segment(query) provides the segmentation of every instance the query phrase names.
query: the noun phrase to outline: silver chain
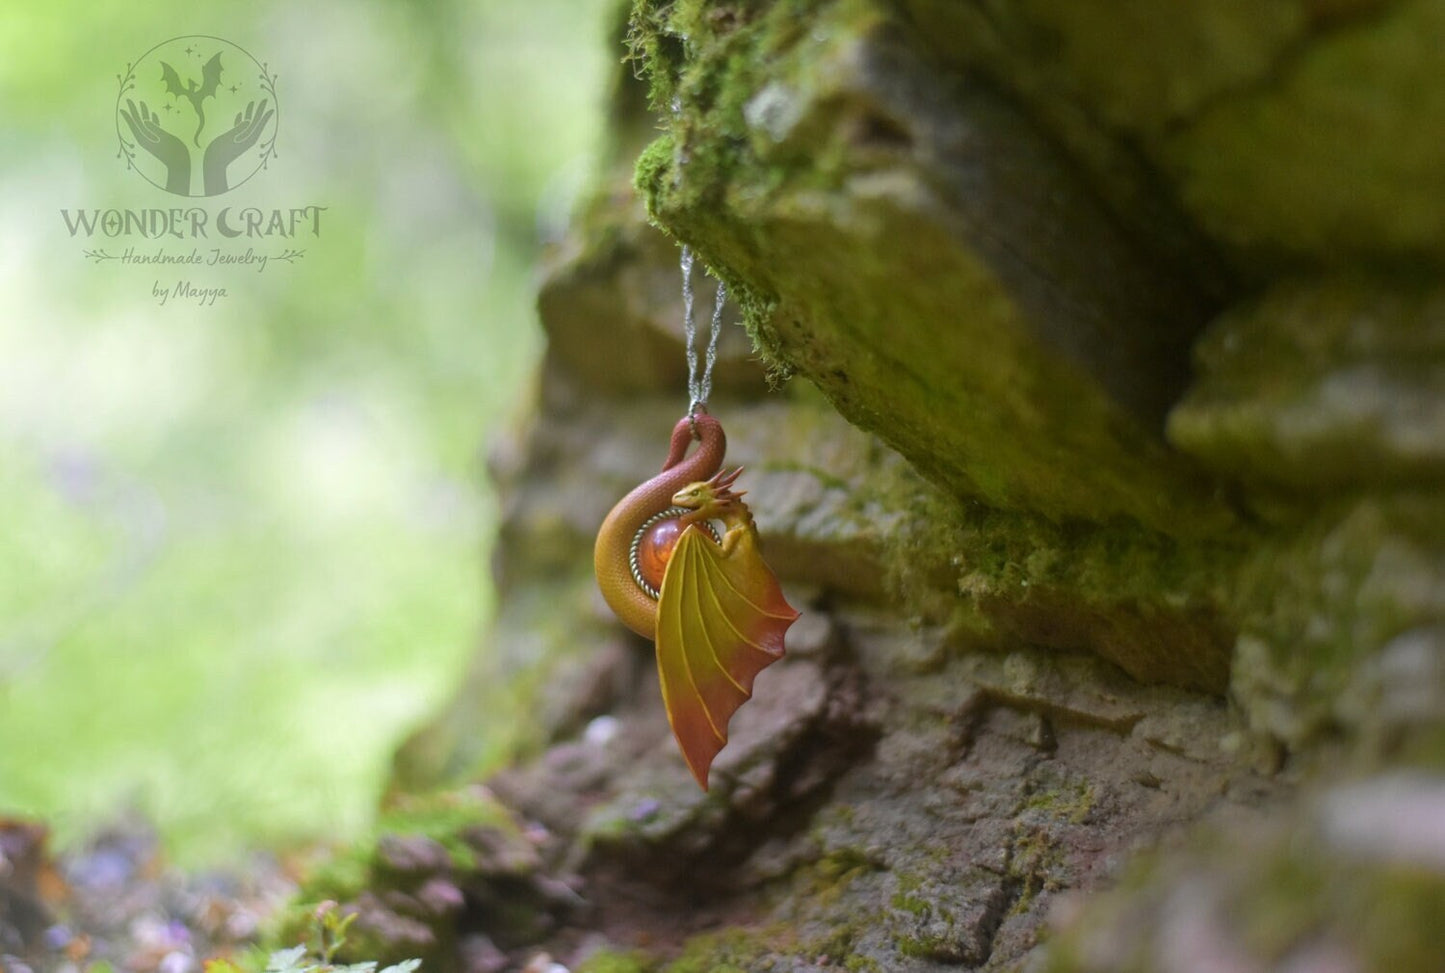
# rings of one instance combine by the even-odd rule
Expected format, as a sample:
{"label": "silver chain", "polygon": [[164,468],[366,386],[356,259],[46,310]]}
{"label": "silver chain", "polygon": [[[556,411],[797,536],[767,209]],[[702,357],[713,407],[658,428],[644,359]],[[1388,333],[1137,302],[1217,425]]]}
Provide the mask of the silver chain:
{"label": "silver chain", "polygon": [[692,271],[695,259],[689,246],[683,245],[681,255],[682,288],[684,303],[684,325],[688,374],[688,388],[690,399],[688,415],[694,416],[700,411],[705,411],[711,390],[713,369],[716,361],[722,314],[726,299],[726,285],[719,281],[711,318],[708,344],[702,375],[698,376],[698,357],[696,345],[696,329],[692,283]]}

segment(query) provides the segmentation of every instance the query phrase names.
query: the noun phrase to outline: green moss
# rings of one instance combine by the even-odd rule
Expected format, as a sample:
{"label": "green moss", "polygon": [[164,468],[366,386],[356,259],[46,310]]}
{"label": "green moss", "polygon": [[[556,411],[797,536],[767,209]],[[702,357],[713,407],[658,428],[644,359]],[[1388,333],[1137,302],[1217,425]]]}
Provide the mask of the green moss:
{"label": "green moss", "polygon": [[[290,902],[273,919],[266,937],[269,948],[285,948],[303,940],[313,923],[317,905],[328,900],[345,904],[354,900],[365,891],[383,889],[388,882],[381,873],[377,850],[382,839],[389,835],[426,837],[444,848],[457,872],[464,874],[478,867],[477,853],[466,837],[477,829],[492,829],[520,842],[522,838],[508,811],[482,791],[467,790],[401,797],[381,814],[369,835],[342,849],[304,880]],[[346,955],[374,954],[368,958],[387,955],[385,944],[366,941],[364,930],[357,930],[355,950]]]}
{"label": "green moss", "polygon": [[[898,950],[903,956],[920,959],[938,960],[953,953],[956,949],[955,921],[951,915],[943,914],[941,923],[929,928],[937,928],[937,933],[909,932],[898,934],[895,943]],[[932,908],[923,902],[921,910],[916,913],[910,912],[923,923],[929,923],[935,917]]]}
{"label": "green moss", "polygon": [[[1034,509],[1053,519],[1134,517],[1167,534],[1198,533],[1227,523],[1227,515],[1205,495],[1196,479],[1072,366],[1022,340],[1026,317],[977,252],[964,248],[933,207],[902,204],[897,197],[925,192],[926,174],[904,166],[858,131],[891,132],[889,111],[847,86],[858,43],[884,38],[899,28],[883,5],[867,0],[798,0],[698,14],[690,5],[641,4],[634,16],[638,37],[686,36],[686,48],[647,69],[670,78],[667,134],[643,152],[635,176],[653,219],[689,243],[729,282],[764,362],[784,373],[806,374],[849,421],[876,432],[955,497],[978,498],[997,508]],[[881,170],[900,182],[891,193],[859,193],[853,183]]]}
{"label": "green moss", "polygon": [[662,968],[662,973],[750,973],[755,959],[768,953],[768,948],[747,932],[735,929],[696,936],[689,940],[680,956]]}
{"label": "green moss", "polygon": [[703,956],[698,956],[678,961],[666,967],[663,973],[749,973],[748,968],[725,961]]}
{"label": "green moss", "polygon": [[469,830],[482,828],[499,831],[520,841],[521,834],[507,809],[482,791],[462,790],[402,796],[381,813],[376,829],[378,834],[411,835],[430,838],[446,848],[454,866],[465,872],[476,866],[476,853],[464,837]]}
{"label": "green moss", "polygon": [[1385,741],[1390,747],[1392,758],[1397,765],[1434,771],[1445,771],[1445,726],[1430,726],[1413,729],[1402,739],[1397,738]]}
{"label": "green moss", "polygon": [[634,0],[626,40],[629,61],[633,63],[635,72],[648,82],[648,104],[655,113],[666,113],[673,97],[683,58],[681,39],[672,35],[668,28],[666,15],[669,5],[649,0]]}
{"label": "green moss", "polygon": [[1146,203],[1140,184],[1155,177],[1137,168],[1121,187],[1118,172],[1131,170],[1121,140],[1175,180],[1192,218],[1232,249],[1241,272],[1256,280],[1268,269],[1311,263],[1413,262],[1423,256],[1437,265],[1445,251],[1440,222],[1432,218],[1445,191],[1441,145],[1429,135],[1445,115],[1445,89],[1432,69],[1431,46],[1445,19],[1435,3],[1350,0],[1327,4],[1241,0],[1197,0],[1168,4],[1118,4],[1104,17],[1093,4],[1048,0],[984,7],[937,0],[905,0],[910,15],[933,50],[958,66],[982,71],[1017,96],[1064,142],[1146,234],[1161,236],[1159,206]]}
{"label": "green moss", "polygon": [[851,925],[838,922],[836,917],[829,917],[829,932],[819,937],[805,938],[794,948],[788,951],[790,955],[816,966],[822,966],[837,962],[844,957],[853,954],[857,937],[856,929]]}
{"label": "green moss", "polygon": [[637,951],[619,952],[601,950],[592,954],[577,967],[574,973],[649,973],[656,968],[655,962],[645,954]]}
{"label": "green moss", "polygon": [[1445,90],[1435,69],[1435,43],[1445,29],[1445,9],[1431,2],[1397,2],[1342,29],[1323,31],[1298,47],[1270,82],[1215,101],[1189,124],[1177,127],[1157,149],[1157,157],[1179,184],[1185,206],[1211,234],[1236,248],[1250,263],[1280,266],[1307,260],[1341,267],[1445,259],[1445,226],[1435,217],[1445,197],[1445,146],[1430,134],[1445,124]]}
{"label": "green moss", "polygon": [[[732,284],[765,361],[809,378],[847,419],[893,445],[939,492],[930,497],[913,483],[871,494],[884,510],[919,510],[916,521],[886,538],[891,590],[920,620],[952,626],[951,649],[1023,644],[1092,651],[1139,679],[1222,693],[1230,677],[1231,653],[1245,675],[1234,686],[1255,725],[1295,745],[1342,722],[1335,703],[1365,656],[1432,610],[1410,594],[1436,579],[1425,543],[1396,542],[1394,520],[1419,522],[1418,534],[1439,537],[1439,516],[1362,511],[1337,530],[1327,518],[1257,528],[1236,523],[1211,485],[1069,369],[1030,350],[1024,311],[927,207],[907,203],[928,170],[847,142],[851,112],[883,111],[839,51],[888,41],[926,57],[887,5],[856,0],[714,6],[654,1],[637,4],[633,27],[666,94],[668,133],[644,151],[635,175],[654,219],[687,241]],[[1301,4],[1191,3],[1162,12],[1133,4],[1115,22],[1062,2],[1036,0],[975,25],[987,38],[942,34],[936,45],[954,44],[993,69],[1029,72],[1038,98],[1073,97],[1104,108],[1111,123],[1192,145],[1179,157],[1185,185],[1229,188],[1240,153],[1194,151],[1214,139],[1253,138],[1268,121],[1270,145],[1300,137],[1298,126],[1276,124],[1293,103],[1313,106],[1312,123],[1336,111],[1402,125],[1400,78],[1421,71],[1419,45],[1442,14],[1419,3],[1380,6],[1378,18],[1324,15]],[[1308,442],[1280,437],[1318,429],[1330,393],[1346,413],[1371,396],[1340,396],[1327,367],[1340,345],[1392,329],[1404,363],[1439,355],[1432,302],[1387,281],[1369,286],[1296,287],[1202,344],[1205,381],[1171,422],[1175,441],[1227,476],[1251,469],[1305,490],[1352,488],[1439,472],[1436,456],[1410,447],[1419,429],[1392,438],[1356,421]],[[1301,210],[1305,222],[1364,200],[1373,220],[1438,221],[1426,201],[1445,166],[1419,178],[1377,179],[1260,159],[1257,144],[1233,209],[1294,170],[1330,184],[1330,204]],[[1349,150],[1391,158],[1412,172],[1441,149],[1418,130]],[[1122,32],[1178,23],[1155,47],[1104,58]],[[1420,398],[1379,397],[1381,414],[1428,412],[1428,370]],[[921,25],[967,16],[921,0],[907,5]],[[1280,239],[1282,213],[1232,222]],[[1351,135],[1349,125],[1318,126],[1310,153]],[[1381,102],[1345,98],[1350,64]],[[1288,245],[1305,249],[1350,228],[1330,223]],[[1226,403],[1243,388],[1258,400],[1208,413],[1210,397]],[[1048,91],[1059,63],[1078,90]],[[1387,207],[1390,198],[1419,191],[1418,205]],[[1043,44],[1052,56],[1027,65],[1030,44]],[[882,174],[892,194],[857,189]],[[1433,115],[1440,85],[1418,96]],[[1339,190],[1340,179],[1369,189],[1353,195]]]}
{"label": "green moss", "polygon": [[1435,376],[1445,357],[1445,294],[1432,283],[1397,274],[1389,277],[1350,277],[1279,284],[1261,298],[1226,314],[1209,327],[1194,351],[1201,376],[1169,417],[1168,434],[1175,445],[1272,502],[1254,501],[1261,509],[1299,507],[1319,497],[1363,488],[1404,487],[1445,477],[1445,454],[1424,444],[1431,440],[1428,415],[1439,388]]}
{"label": "green moss", "polygon": [[310,875],[298,891],[295,900],[297,906],[304,911],[327,899],[342,901],[353,899],[366,888],[371,877],[371,863],[374,852],[374,845],[370,839],[363,839],[337,852]]}
{"label": "green moss", "polygon": [[636,802],[625,801],[604,804],[591,810],[580,827],[578,836],[582,847],[590,849],[596,846],[618,845],[641,836],[642,823],[632,817],[631,808]]}
{"label": "green moss", "polygon": [[1044,891],[1054,891],[1071,885],[1064,854],[1056,837],[1049,828],[1021,822],[1015,826],[1011,839],[1008,863],[1008,872],[1017,892],[1008,914],[1015,915],[1027,913],[1033,906],[1039,894]]}
{"label": "green moss", "polygon": [[[660,969],[658,973],[751,973],[759,969],[777,969],[780,961],[802,967],[825,966],[839,963],[856,953],[857,932],[851,925],[839,924],[838,915],[829,913],[824,921],[826,931],[819,935],[809,935],[811,925],[805,922],[776,923],[754,928],[734,928],[695,936],[686,943],[680,956]],[[877,969],[877,965],[861,958],[847,969],[864,971]]]}
{"label": "green moss", "polygon": [[674,142],[670,136],[662,135],[648,144],[639,155],[634,172],[634,187],[645,197],[652,196],[663,191],[663,181],[671,172],[675,150]]}
{"label": "green moss", "polygon": [[1287,847],[1270,854],[1257,855],[1248,879],[1248,888],[1232,900],[1231,918],[1240,925],[1241,939],[1251,954],[1277,964],[1291,951],[1325,933],[1343,942],[1368,970],[1430,971],[1438,968],[1441,930],[1445,928],[1445,878],[1427,869],[1404,864],[1348,862],[1312,847]]}
{"label": "green moss", "polygon": [[1131,864],[1115,889],[1094,898],[1050,943],[1049,973],[1099,969],[1081,958],[1108,943],[1106,956],[1129,959],[1110,968],[1124,970],[1154,969],[1161,904],[1182,888],[1211,890],[1201,908],[1218,909],[1215,920],[1223,942],[1260,969],[1288,966],[1305,953],[1327,942],[1361,969],[1425,973],[1439,969],[1441,930],[1445,928],[1445,878],[1433,869],[1395,860],[1376,860],[1324,844],[1312,828],[1298,825],[1197,835],[1189,849],[1143,855]]}
{"label": "green moss", "polygon": [[1365,969],[1399,971],[1424,971],[1438,968],[1441,958],[1441,938],[1445,925],[1445,881],[1438,872],[1423,868],[1399,866],[1378,871],[1360,886],[1360,911],[1346,921],[1353,925]]}
{"label": "green moss", "polygon": [[514,836],[518,832],[508,813],[492,800],[464,792],[441,792],[433,795],[402,798],[397,805],[381,814],[369,835],[340,851],[303,882],[295,897],[301,911],[306,912],[323,900],[348,901],[373,884],[377,844],[386,835],[419,836],[429,838],[445,848],[454,866],[463,873],[475,866],[475,852],[463,837],[468,830],[480,827],[501,829]]}
{"label": "green moss", "polygon": [[1443,582],[1437,551],[1445,548],[1445,518],[1433,493],[1414,492],[1346,500],[1327,506],[1301,527],[1260,545],[1239,570],[1233,597],[1244,633],[1236,660],[1235,691],[1255,727],[1298,749],[1348,723],[1350,715],[1339,705],[1361,675],[1361,666],[1391,639],[1409,629],[1438,622],[1438,599],[1433,596]]}
{"label": "green moss", "polygon": [[1166,5],[1131,3],[1110,6],[1108,16],[1101,16],[1097,7],[1068,0],[1029,0],[980,12],[945,0],[905,0],[907,8],[941,55],[988,71],[1001,83],[1025,97],[1040,111],[1048,111],[1050,99],[1070,99],[1074,113],[1087,112],[1093,121],[1136,135],[1152,134],[1178,124],[1215,98],[1260,83],[1308,29],[1306,3],[1292,2],[1262,4],[1249,0],[1184,0]]}
{"label": "green moss", "polygon": [[1239,924],[1241,940],[1252,953],[1277,961],[1322,922],[1322,899],[1328,892],[1329,880],[1319,862],[1313,862],[1302,856],[1284,854],[1277,857],[1264,856],[1255,886],[1234,915]]}
{"label": "green moss", "polygon": [[859,848],[845,847],[830,852],[818,860],[812,867],[818,878],[823,881],[833,883],[846,882],[863,873],[877,869],[878,865]]}
{"label": "green moss", "polygon": [[1057,787],[1042,789],[1028,795],[1023,804],[1023,810],[1040,812],[1049,817],[1072,824],[1082,824],[1094,806],[1096,799],[1095,785],[1087,781],[1065,782]]}
{"label": "green moss", "polygon": [[890,594],[915,617],[951,627],[948,651],[969,652],[981,646],[1034,645],[1095,652],[1140,681],[1167,683],[1216,692],[1224,690],[1233,638],[1223,613],[1227,593],[1224,584],[1247,554],[1238,539],[1207,546],[1181,543],[1128,523],[1062,526],[1036,516],[961,505],[908,471],[899,469],[873,478],[856,499],[862,510],[909,510],[909,519],[891,529],[883,555]]}
{"label": "green moss", "polygon": [[[793,50],[800,41],[810,40],[810,29],[829,0],[780,0],[770,3],[742,3],[722,10],[702,3],[640,0],[634,7],[630,45],[651,86],[654,109],[669,122],[670,132],[645,150],[638,166],[638,184],[654,213],[720,205],[731,187],[743,184],[725,177],[728,172],[754,166],[744,108],[757,94],[770,70],[788,73]],[[758,184],[777,186],[791,174],[786,168],[769,171],[765,165]],[[872,17],[868,4],[847,2],[840,5],[859,17]],[[673,170],[666,181],[655,178],[659,161]],[[748,309],[752,301],[744,303],[744,317],[751,327],[757,319]]]}
{"label": "green moss", "polygon": [[932,907],[930,903],[920,897],[900,891],[890,898],[890,903],[893,908],[902,911],[919,918],[928,918],[932,913]]}
{"label": "green moss", "polygon": [[927,886],[922,874],[917,871],[897,874],[895,892],[889,897],[895,946],[902,955],[915,958],[934,959],[952,949],[954,918],[945,910],[939,911],[924,893]]}

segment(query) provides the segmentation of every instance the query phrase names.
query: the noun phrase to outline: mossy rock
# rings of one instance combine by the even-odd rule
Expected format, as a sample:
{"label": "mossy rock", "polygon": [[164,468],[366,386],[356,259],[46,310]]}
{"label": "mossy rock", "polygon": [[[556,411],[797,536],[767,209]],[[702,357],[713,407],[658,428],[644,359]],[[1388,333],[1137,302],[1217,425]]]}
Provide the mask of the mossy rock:
{"label": "mossy rock", "polygon": [[[522,835],[511,813],[482,788],[468,788],[422,796],[400,797],[380,815],[371,835],[336,853],[306,879],[288,904],[272,920],[268,939],[273,946],[305,942],[315,926],[318,907],[353,916],[337,959],[348,962],[396,962],[419,957],[444,969],[450,967],[456,945],[456,923],[468,895],[475,897],[490,882],[521,888],[539,864],[535,851]],[[533,897],[517,894],[512,899],[520,906],[509,920],[519,929],[547,908]]]}
{"label": "mossy rock", "polygon": [[1425,486],[1445,479],[1445,292],[1411,280],[1368,279],[1356,277],[1282,283],[1260,299],[1227,314],[1211,326],[1195,351],[1201,377],[1170,415],[1169,439],[1219,473],[1267,495],[1327,496],[1349,490]]}
{"label": "mossy rock", "polygon": [[1271,824],[1254,823],[1197,837],[1190,848],[1170,856],[1148,856],[1134,865],[1119,887],[1075,911],[1058,929],[1044,967],[1050,973],[1134,973],[1218,961],[1239,969],[1350,969],[1420,973],[1436,970],[1445,936],[1445,861],[1427,823],[1445,812],[1445,792],[1439,779],[1401,775],[1364,779],[1341,785],[1294,805]]}
{"label": "mossy rock", "polygon": [[809,378],[850,421],[881,436],[926,476],[955,496],[1057,519],[1133,519],[1170,534],[1218,531],[1230,521],[1196,474],[1158,438],[1163,412],[1183,388],[1189,340],[1207,318],[1212,304],[1189,280],[1128,239],[1044,133],[992,90],[930,66],[921,41],[882,4],[851,0],[763,4],[744,15],[714,16],[698,5],[641,4],[633,22],[659,97],[681,106],[664,135],[638,160],[638,184],[655,219],[698,251],[734,285],[753,336],[777,371]]}

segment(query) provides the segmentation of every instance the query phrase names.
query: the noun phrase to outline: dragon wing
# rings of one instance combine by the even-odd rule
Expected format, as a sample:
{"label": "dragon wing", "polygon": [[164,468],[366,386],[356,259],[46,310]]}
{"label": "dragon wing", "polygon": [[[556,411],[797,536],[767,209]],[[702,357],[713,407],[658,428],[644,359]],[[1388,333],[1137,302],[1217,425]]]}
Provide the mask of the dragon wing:
{"label": "dragon wing", "polygon": [[175,69],[163,60],[161,64],[162,72],[162,80],[167,94],[175,96],[186,96],[188,92]]}
{"label": "dragon wing", "polygon": [[207,61],[202,70],[202,82],[198,91],[198,97],[203,98],[215,95],[220,83],[222,68],[220,59],[221,55],[219,51]]}
{"label": "dragon wing", "polygon": [[657,608],[656,647],[662,693],[671,726],[689,768],[705,791],[711,762],[726,743],[728,723],[734,712],[749,699],[756,674],[783,656],[785,632],[799,615],[785,600],[775,577],[759,554],[752,529],[747,529],[729,553],[694,525],[680,536],[664,573]]}

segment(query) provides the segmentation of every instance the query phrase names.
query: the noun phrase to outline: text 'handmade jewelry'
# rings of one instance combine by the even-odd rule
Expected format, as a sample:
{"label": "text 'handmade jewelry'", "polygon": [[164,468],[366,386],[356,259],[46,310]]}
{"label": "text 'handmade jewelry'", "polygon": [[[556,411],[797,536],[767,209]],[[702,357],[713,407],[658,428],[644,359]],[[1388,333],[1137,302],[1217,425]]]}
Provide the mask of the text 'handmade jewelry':
{"label": "text 'handmade jewelry'", "polygon": [[728,724],[735,711],[750,698],[756,674],[783,656],[785,632],[800,615],[786,602],[775,576],[760,555],[756,528],[741,491],[731,490],[742,469],[722,470],[727,441],[719,422],[706,412],[726,289],[719,283],[704,366],[699,376],[691,281],[693,254],[684,246],[681,261],[690,401],[687,413],[673,428],[669,453],[661,473],[630,491],[609,513],[599,531],[593,556],[599,586],[610,607],[628,627],[655,642],[663,699],[674,735],[694,778],[707,791],[709,767],[727,742]]}

